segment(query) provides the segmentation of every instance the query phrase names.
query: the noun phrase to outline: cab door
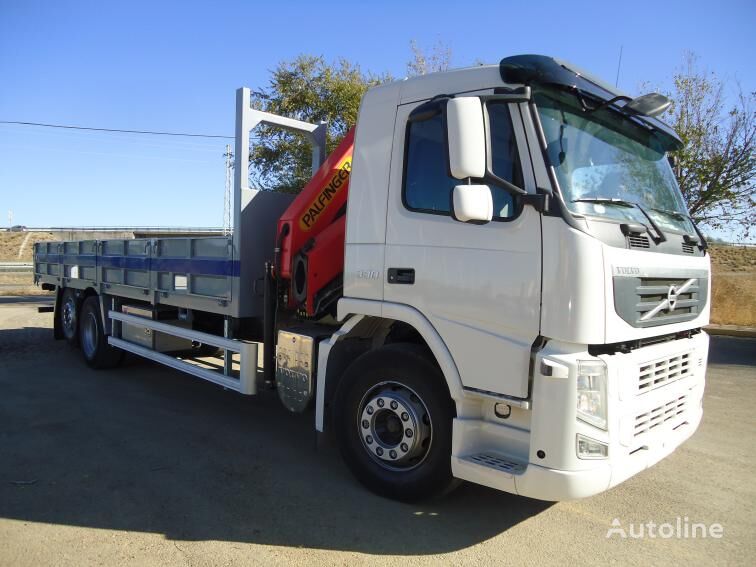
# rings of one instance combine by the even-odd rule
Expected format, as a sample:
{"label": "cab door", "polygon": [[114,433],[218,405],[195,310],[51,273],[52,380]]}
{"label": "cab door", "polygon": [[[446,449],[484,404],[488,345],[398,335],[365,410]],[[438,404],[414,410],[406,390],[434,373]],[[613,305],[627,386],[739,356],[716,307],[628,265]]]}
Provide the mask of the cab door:
{"label": "cab door", "polygon": [[[494,204],[494,221],[484,224],[470,224],[456,221],[451,214],[451,196],[454,185],[465,183],[448,175],[443,115],[424,110],[411,114],[420,103],[399,106],[396,121],[390,180],[384,273],[384,300],[413,306],[430,321],[445,342],[459,370],[464,387],[522,398],[528,397],[528,377],[531,346],[539,334],[541,279],[541,238],[540,215],[532,206],[519,207],[510,195],[501,188],[491,187]],[[535,187],[518,104],[490,100],[484,107],[489,138],[488,159],[492,172],[534,194]]]}

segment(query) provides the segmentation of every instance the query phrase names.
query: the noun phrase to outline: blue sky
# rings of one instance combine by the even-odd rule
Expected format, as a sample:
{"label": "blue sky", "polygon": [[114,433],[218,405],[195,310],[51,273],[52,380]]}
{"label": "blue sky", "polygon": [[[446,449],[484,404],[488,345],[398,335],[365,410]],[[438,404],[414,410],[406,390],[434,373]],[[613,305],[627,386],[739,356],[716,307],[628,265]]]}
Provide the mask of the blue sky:
{"label": "blue sky", "polygon": [[[698,53],[702,65],[729,80],[738,80],[747,92],[755,89],[753,58],[756,1],[586,2],[442,2],[383,1],[374,3],[288,2],[141,2],[0,0],[0,119],[116,128],[234,135],[234,91],[238,86],[263,87],[277,62],[303,54],[321,54],[331,60],[343,57],[360,64],[363,69],[404,77],[412,39],[428,49],[440,40],[452,48],[452,66],[467,66],[478,60],[493,63],[512,53],[556,54],[614,83],[620,46],[623,54],[619,88],[635,93],[643,81],[666,86],[687,49]],[[0,124],[0,227],[6,223],[7,210],[14,211],[14,222],[31,226],[93,226],[132,225],[219,226],[222,222],[224,179],[224,141],[65,131]]]}

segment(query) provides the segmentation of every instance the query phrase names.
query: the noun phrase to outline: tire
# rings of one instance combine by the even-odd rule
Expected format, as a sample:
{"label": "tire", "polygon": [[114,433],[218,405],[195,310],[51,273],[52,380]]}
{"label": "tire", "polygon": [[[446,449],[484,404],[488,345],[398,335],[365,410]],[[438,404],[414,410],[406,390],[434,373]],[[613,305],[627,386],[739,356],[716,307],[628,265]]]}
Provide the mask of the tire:
{"label": "tire", "polygon": [[349,366],[341,380],[335,396],[334,421],[336,435],[341,453],[347,465],[358,480],[373,492],[389,498],[404,501],[415,501],[439,496],[451,490],[456,484],[451,469],[452,424],[455,413],[454,405],[440,371],[422,348],[411,344],[392,344],[364,354]]}
{"label": "tire", "polygon": [[78,346],[79,341],[78,324],[81,306],[74,290],[70,288],[65,288],[62,293],[60,306],[58,314],[61,332],[66,341],[73,346]]}
{"label": "tire", "polygon": [[123,357],[123,351],[108,345],[102,319],[99,300],[97,296],[91,296],[85,299],[81,307],[79,321],[79,342],[84,359],[90,367],[97,369],[111,368],[119,365]]}

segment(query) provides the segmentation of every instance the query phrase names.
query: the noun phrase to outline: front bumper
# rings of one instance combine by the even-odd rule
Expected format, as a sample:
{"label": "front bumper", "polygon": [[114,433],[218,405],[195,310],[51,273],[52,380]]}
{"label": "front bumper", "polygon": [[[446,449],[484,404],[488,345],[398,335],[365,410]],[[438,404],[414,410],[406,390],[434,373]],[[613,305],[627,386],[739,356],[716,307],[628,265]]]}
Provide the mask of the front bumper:
{"label": "front bumper", "polygon": [[[570,368],[568,378],[535,376],[532,405],[526,430],[523,421],[515,429],[504,421],[496,423],[485,410],[482,419],[462,418],[455,419],[452,470],[456,477],[504,491],[538,499],[556,501],[587,497],[607,490],[660,461],[671,453],[695,432],[701,420],[708,338],[704,332],[692,337],[642,348],[629,353],[601,357],[607,362],[609,426],[605,432],[575,418],[574,387],[574,366],[588,354],[574,351],[566,354],[546,353],[542,356]],[[674,379],[662,380],[651,388],[638,389],[649,366],[662,377],[662,369],[685,354],[689,371]],[[607,444],[609,448],[608,459],[584,460],[577,457],[575,443],[577,433]]]}
{"label": "front bumper", "polygon": [[566,471],[546,468],[531,463],[520,477],[515,478],[516,494],[544,500],[557,501],[587,497],[597,494],[617,485],[638,473],[652,466],[670,454],[696,431],[702,416],[701,409],[688,416],[685,423],[674,430],[665,432],[656,439],[654,443],[639,449],[632,453],[597,462],[594,468],[578,471]]}

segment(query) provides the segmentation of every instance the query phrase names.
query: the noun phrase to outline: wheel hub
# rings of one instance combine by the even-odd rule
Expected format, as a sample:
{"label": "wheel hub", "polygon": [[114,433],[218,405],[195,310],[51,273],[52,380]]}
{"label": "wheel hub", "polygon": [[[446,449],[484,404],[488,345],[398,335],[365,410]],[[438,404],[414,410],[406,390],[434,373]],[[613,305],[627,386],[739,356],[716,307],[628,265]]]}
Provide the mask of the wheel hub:
{"label": "wheel hub", "polygon": [[362,402],[358,425],[363,446],[373,459],[386,468],[395,469],[409,469],[419,465],[427,454],[432,434],[432,428],[429,413],[422,401],[414,392],[405,386],[393,382],[380,384],[367,393]]}
{"label": "wheel hub", "polygon": [[63,305],[63,311],[62,315],[63,323],[64,327],[69,331],[73,330],[75,314],[76,310],[75,303],[73,298],[69,298]]}

